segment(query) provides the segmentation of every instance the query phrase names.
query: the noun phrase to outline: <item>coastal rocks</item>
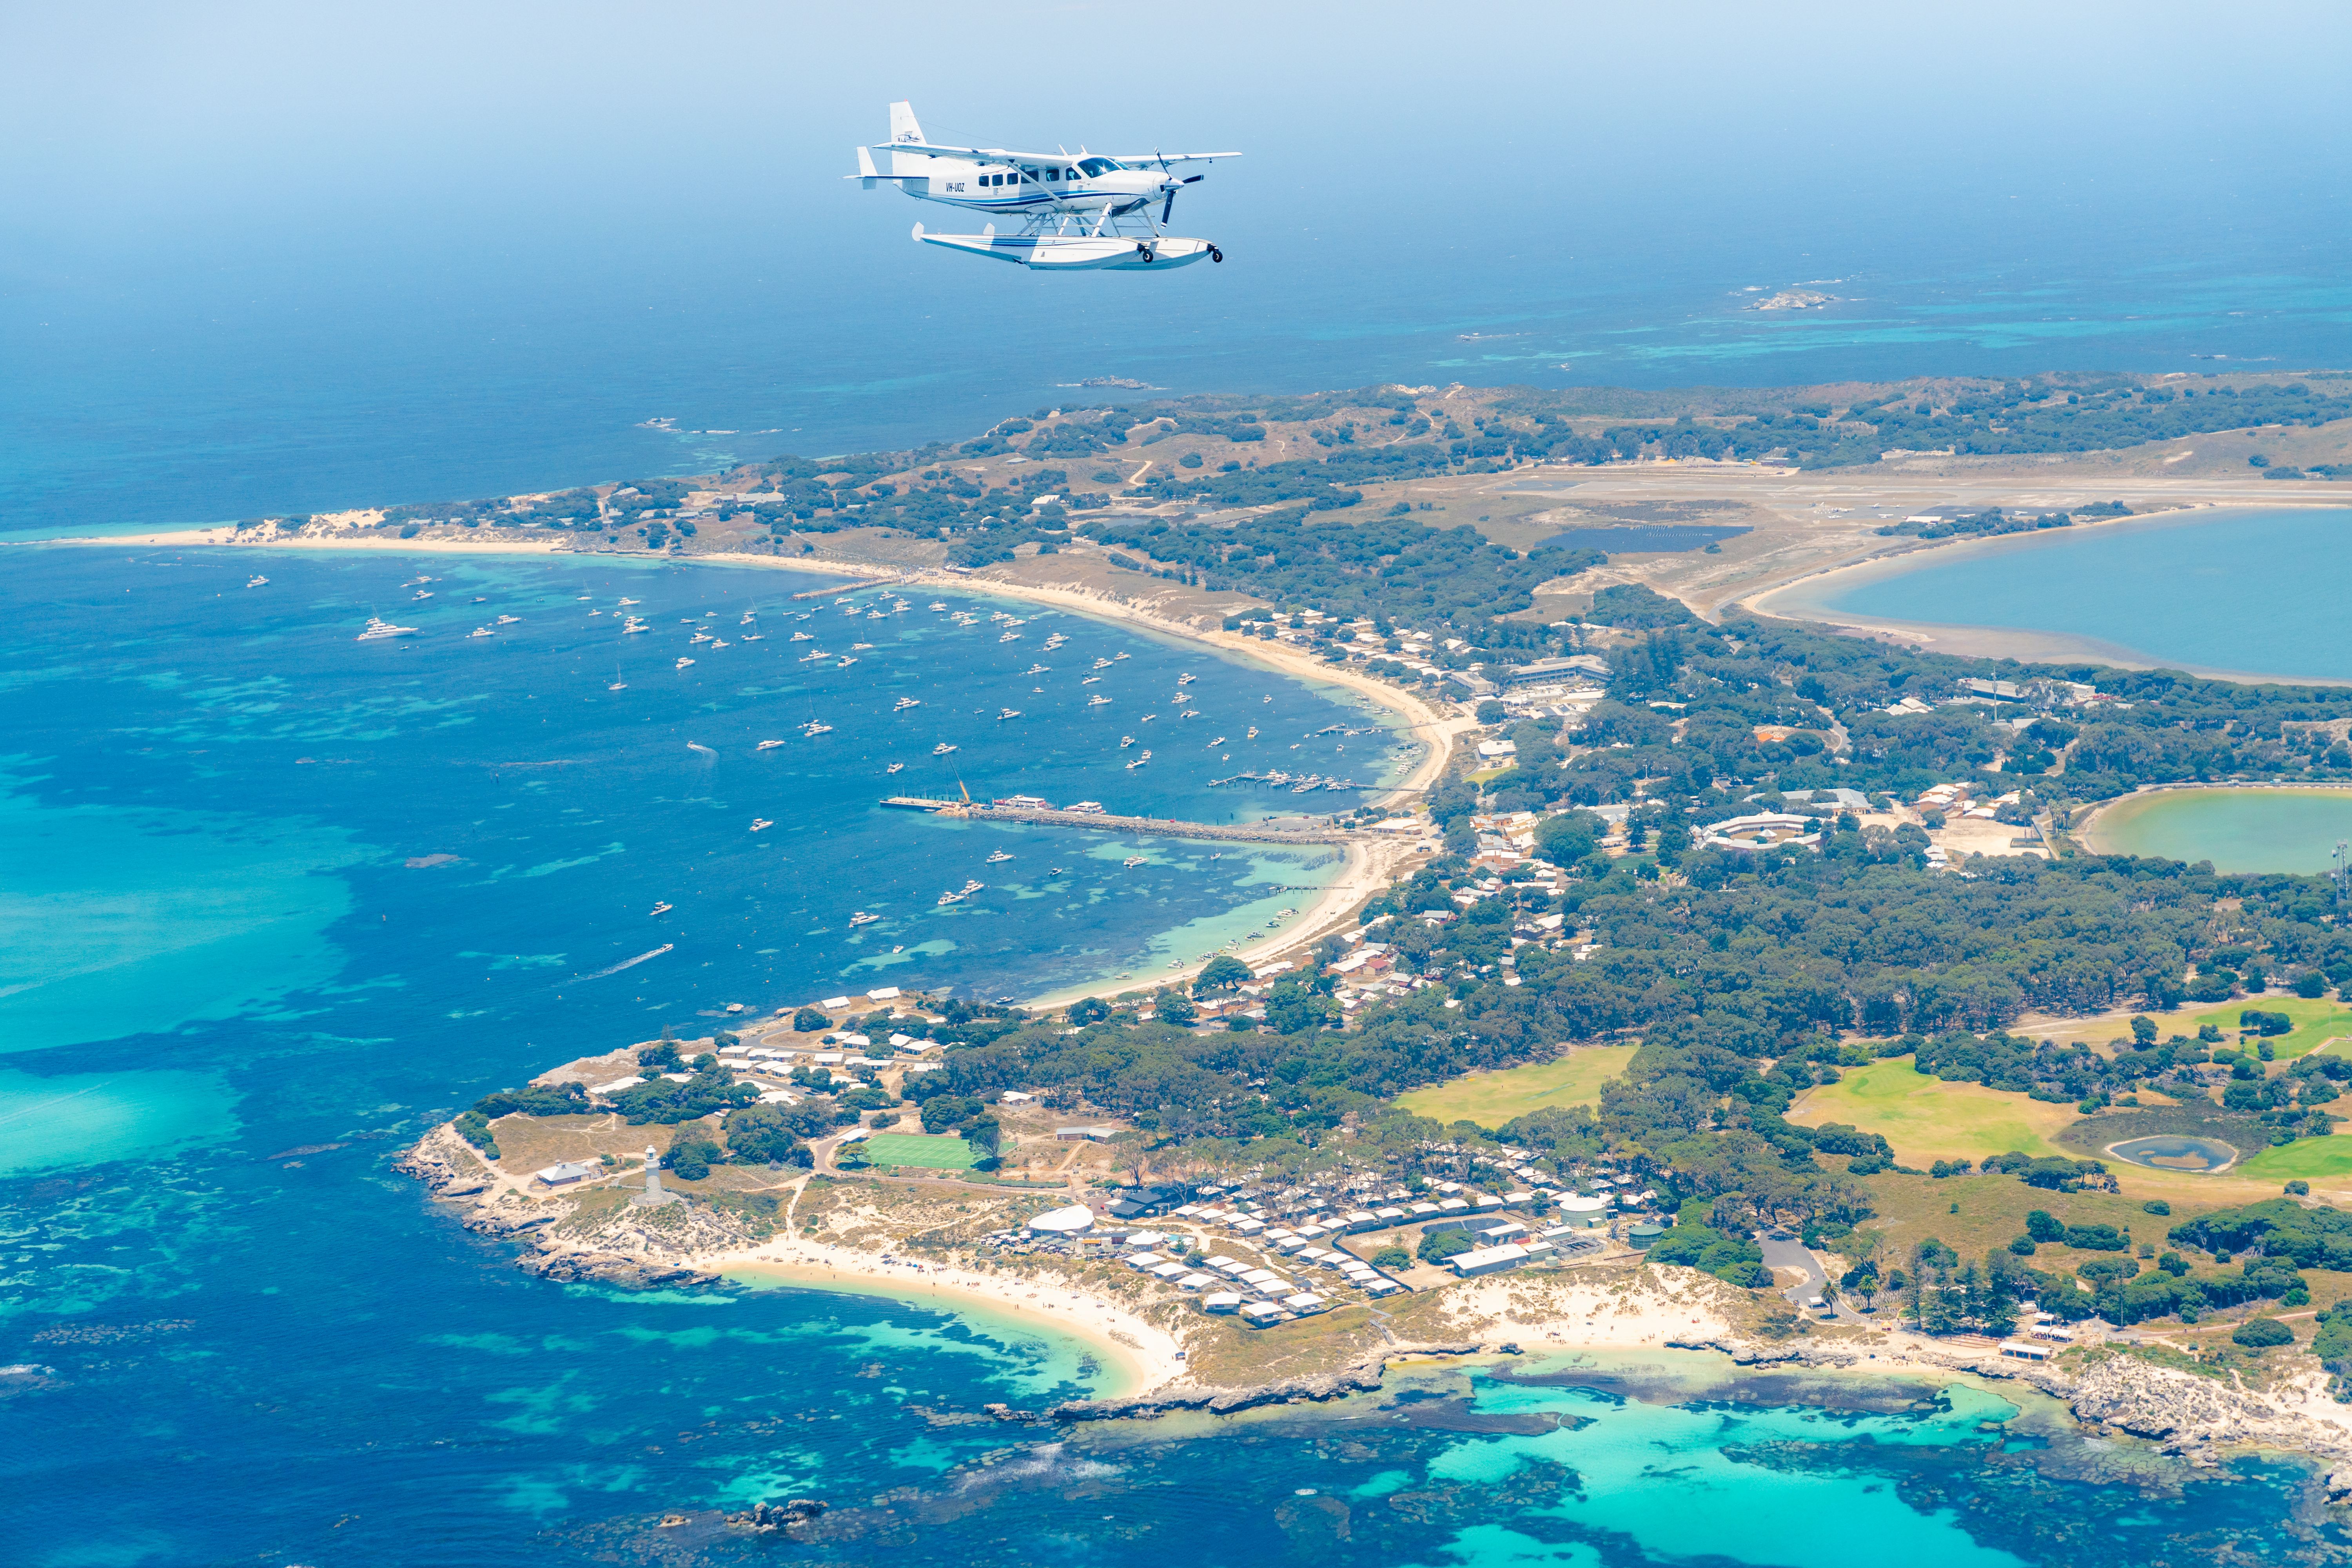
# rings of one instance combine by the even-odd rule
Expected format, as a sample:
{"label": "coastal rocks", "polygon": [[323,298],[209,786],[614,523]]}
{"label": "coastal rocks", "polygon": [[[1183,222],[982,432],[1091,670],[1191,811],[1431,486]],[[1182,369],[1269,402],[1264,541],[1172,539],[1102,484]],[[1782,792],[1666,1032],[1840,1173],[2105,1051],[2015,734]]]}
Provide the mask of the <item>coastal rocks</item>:
{"label": "coastal rocks", "polygon": [[726,1524],[763,1532],[790,1529],[817,1517],[826,1510],[827,1505],[816,1500],[794,1499],[782,1504],[760,1503],[748,1510],[725,1515]]}
{"label": "coastal rocks", "polygon": [[539,1278],[560,1283],[602,1283],[625,1289],[669,1289],[716,1285],[723,1282],[719,1275],[695,1268],[606,1253],[558,1249],[518,1258],[516,1267]]}
{"label": "coastal rocks", "polygon": [[2077,1420],[2182,1447],[2191,1443],[2251,1444],[2278,1437],[2281,1412],[2255,1395],[2216,1380],[2161,1368],[2123,1355],[2095,1360],[2084,1368],[2072,1393],[2071,1406]]}
{"label": "coastal rocks", "polygon": [[2340,1465],[2327,1475],[2325,1484],[2327,1497],[2330,1503],[2341,1503],[2352,1500],[2352,1465]]}
{"label": "coastal rocks", "polygon": [[1156,1393],[1118,1398],[1063,1402],[1040,1414],[993,1405],[984,1407],[997,1420],[1016,1423],[1108,1420],[1149,1417],[1178,1410],[1196,1410],[1221,1415],[1276,1405],[1320,1402],[1380,1389],[1387,1362],[1407,1356],[1519,1353],[1517,1345],[1466,1342],[1455,1343],[1406,1344],[1386,1347],[1367,1359],[1335,1373],[1285,1380],[1240,1389],[1171,1388]]}

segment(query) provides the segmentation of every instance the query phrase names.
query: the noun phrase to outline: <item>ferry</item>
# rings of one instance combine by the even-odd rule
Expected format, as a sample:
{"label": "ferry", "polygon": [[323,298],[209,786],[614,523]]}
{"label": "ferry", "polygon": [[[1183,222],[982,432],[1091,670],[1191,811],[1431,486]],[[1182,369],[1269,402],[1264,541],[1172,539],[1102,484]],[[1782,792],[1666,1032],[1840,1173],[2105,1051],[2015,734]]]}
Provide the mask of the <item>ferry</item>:
{"label": "ferry", "polygon": [[877,921],[882,918],[878,915],[864,911],[856,911],[851,918],[849,923],[853,928]]}
{"label": "ferry", "polygon": [[1131,736],[1123,736],[1119,743],[1119,748],[1124,749],[1136,743],[1135,737]]}
{"label": "ferry", "polygon": [[956,744],[946,742],[940,742],[934,749],[933,755],[937,756],[948,754],[959,749]]}
{"label": "ferry", "polygon": [[985,863],[999,863],[1011,860],[1013,857],[1008,853],[1000,849],[987,857]]}
{"label": "ferry", "polygon": [[501,614],[492,624],[501,626],[520,623],[520,617],[509,614]]}
{"label": "ferry", "polygon": [[676,662],[675,668],[682,670],[695,664],[695,660],[689,658],[681,657]]}
{"label": "ferry", "polygon": [[267,584],[269,580],[265,576],[256,575],[249,580],[247,585],[249,588],[257,587]]}
{"label": "ferry", "polygon": [[1021,714],[1020,710],[1005,708],[1001,710],[997,718],[999,721],[1018,718]]}
{"label": "ferry", "polygon": [[1090,698],[1087,706],[1109,705],[1112,700],[1107,697],[1097,694]]}
{"label": "ferry", "polygon": [[397,626],[371,616],[365,629],[354,640],[379,640],[416,635],[417,628]]}
{"label": "ferry", "polygon": [[674,906],[670,903],[666,901],[658,901],[649,912],[649,917],[656,917],[670,911]]}
{"label": "ferry", "polygon": [[893,711],[902,711],[920,705],[920,700],[910,697],[902,697],[894,704]]}
{"label": "ferry", "polygon": [[1127,858],[1123,863],[1123,868],[1131,868],[1147,863],[1147,858],[1139,856]]}
{"label": "ferry", "polygon": [[813,635],[803,631],[796,631],[787,639],[791,641],[814,640]]}
{"label": "ferry", "polygon": [[906,764],[902,763],[893,763],[887,767],[885,774],[894,774],[902,770]]}
{"label": "ferry", "polygon": [[750,828],[751,832],[756,833],[774,825],[771,819],[756,818]]}
{"label": "ferry", "polygon": [[495,635],[491,628],[486,626],[476,628],[467,635],[469,638],[489,637]]}

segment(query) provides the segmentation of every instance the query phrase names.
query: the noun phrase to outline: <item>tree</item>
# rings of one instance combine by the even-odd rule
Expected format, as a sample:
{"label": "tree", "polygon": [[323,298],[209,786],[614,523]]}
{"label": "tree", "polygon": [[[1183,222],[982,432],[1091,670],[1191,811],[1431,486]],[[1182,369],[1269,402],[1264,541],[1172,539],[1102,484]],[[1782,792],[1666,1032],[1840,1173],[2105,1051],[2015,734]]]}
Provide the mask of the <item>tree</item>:
{"label": "tree", "polygon": [[666,1158],[667,1164],[681,1180],[698,1181],[709,1175],[713,1163],[726,1162],[726,1153],[714,1141],[700,1133],[688,1133],[673,1142]]}
{"label": "tree", "polygon": [[961,1131],[966,1141],[984,1155],[993,1156],[1001,1150],[1003,1126],[993,1114],[983,1113],[966,1122]]}
{"label": "tree", "polygon": [[1449,1229],[1430,1231],[1423,1234],[1417,1248],[1417,1254],[1423,1262],[1439,1264],[1451,1258],[1474,1249],[1472,1242],[1465,1232]]}
{"label": "tree", "polygon": [[829,1026],[830,1021],[826,1015],[813,1007],[803,1006],[793,1016],[793,1027],[796,1032],[806,1033],[821,1032]]}
{"label": "tree", "polygon": [[1208,963],[1194,982],[1192,988],[1194,994],[1232,989],[1251,980],[1254,974],[1247,964],[1230,955],[1221,954]]}
{"label": "tree", "polygon": [[1160,992],[1154,999],[1155,1013],[1161,1021],[1178,1026],[1189,1027],[1198,1020],[1199,1011],[1192,1000],[1181,991],[1171,989]]}
{"label": "tree", "polygon": [[1391,1245],[1377,1250],[1370,1259],[1373,1267],[1385,1270],[1392,1270],[1406,1267],[1412,1262],[1412,1256],[1402,1247]]}
{"label": "tree", "polygon": [[1082,1026],[1108,1017],[1112,1010],[1101,998],[1088,996],[1072,1004],[1066,1011],[1071,1025]]}

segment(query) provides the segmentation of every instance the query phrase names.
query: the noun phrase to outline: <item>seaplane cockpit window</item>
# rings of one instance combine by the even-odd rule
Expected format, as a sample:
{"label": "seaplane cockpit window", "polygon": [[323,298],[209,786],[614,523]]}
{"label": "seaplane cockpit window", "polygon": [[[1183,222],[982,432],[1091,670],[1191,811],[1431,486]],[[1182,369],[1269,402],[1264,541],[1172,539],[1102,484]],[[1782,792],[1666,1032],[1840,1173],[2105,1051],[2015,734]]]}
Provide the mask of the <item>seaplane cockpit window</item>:
{"label": "seaplane cockpit window", "polygon": [[1097,157],[1083,160],[1076,167],[1087,177],[1095,177],[1115,170],[1118,166],[1114,160]]}

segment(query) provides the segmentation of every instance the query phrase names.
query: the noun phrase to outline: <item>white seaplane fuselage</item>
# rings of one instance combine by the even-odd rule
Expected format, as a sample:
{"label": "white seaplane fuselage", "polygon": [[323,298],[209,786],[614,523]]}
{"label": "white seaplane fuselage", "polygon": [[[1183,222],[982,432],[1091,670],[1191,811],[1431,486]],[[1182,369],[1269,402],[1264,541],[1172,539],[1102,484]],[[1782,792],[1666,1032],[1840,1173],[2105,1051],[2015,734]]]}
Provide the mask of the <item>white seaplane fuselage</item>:
{"label": "white seaplane fuselage", "polygon": [[[925,141],[908,104],[891,104],[892,142],[886,146],[856,149],[862,187],[893,184],[910,197],[985,215],[990,220],[979,234],[931,234],[918,223],[912,233],[919,241],[1040,268],[1083,269],[1167,268],[1223,256],[1212,242],[1165,234],[1176,193],[1203,177],[1173,173],[1176,166],[1238,153],[1114,156],[1085,153],[1033,153],[937,145]],[[1019,233],[998,234],[999,222],[1019,226]],[[877,153],[887,157],[887,171],[875,159]]]}

